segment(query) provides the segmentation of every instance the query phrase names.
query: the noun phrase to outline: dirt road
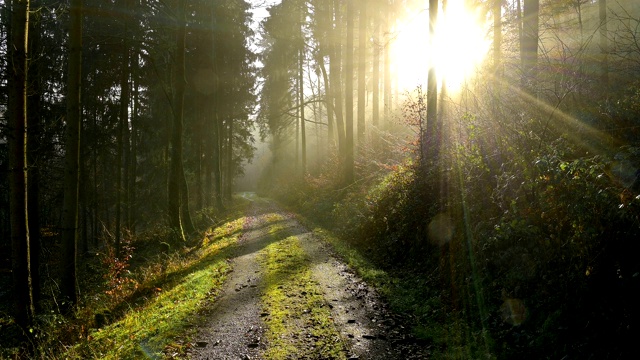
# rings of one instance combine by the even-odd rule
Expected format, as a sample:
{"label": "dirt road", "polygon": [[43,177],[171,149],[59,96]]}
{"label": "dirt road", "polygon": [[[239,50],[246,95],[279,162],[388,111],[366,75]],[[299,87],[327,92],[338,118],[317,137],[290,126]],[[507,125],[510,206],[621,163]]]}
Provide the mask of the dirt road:
{"label": "dirt road", "polygon": [[[193,340],[196,346],[189,355],[196,359],[259,359],[277,354],[283,358],[303,358],[384,359],[428,359],[428,351],[415,342],[398,317],[391,314],[375,292],[355,275],[347,266],[336,257],[321,238],[301,225],[292,214],[286,212],[272,202],[252,194],[244,194],[252,203],[239,244],[237,253],[232,262],[233,268],[222,294],[206,313],[201,326]],[[322,345],[326,343],[314,328],[319,321],[304,317],[313,309],[302,309],[297,315],[286,317],[284,326],[291,334],[279,334],[270,318],[272,310],[265,305],[265,273],[264,254],[266,247],[294,239],[305,254],[304,266],[310,271],[311,279],[323,299],[321,307],[329,309],[327,320],[339,338],[335,344],[341,348],[329,355],[321,351]],[[269,341],[269,336],[276,336],[277,342],[283,349],[273,349],[275,341]],[[287,311],[296,312],[288,308],[298,305],[286,305]],[[283,282],[276,288],[288,288]]]}

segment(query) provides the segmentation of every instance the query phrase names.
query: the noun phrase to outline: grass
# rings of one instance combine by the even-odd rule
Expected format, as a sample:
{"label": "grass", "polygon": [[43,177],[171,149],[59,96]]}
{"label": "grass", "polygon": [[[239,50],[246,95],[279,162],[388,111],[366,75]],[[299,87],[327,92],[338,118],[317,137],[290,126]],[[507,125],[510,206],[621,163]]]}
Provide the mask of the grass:
{"label": "grass", "polygon": [[[424,343],[431,346],[431,359],[437,360],[446,359],[467,359],[481,356],[486,357],[483,351],[482,338],[479,333],[473,333],[466,324],[462,315],[454,312],[447,312],[442,296],[436,289],[430,287],[428,281],[423,274],[404,273],[390,273],[381,269],[372,262],[356,247],[341,239],[325,229],[316,226],[314,233],[319,237],[330,244],[336,253],[367,283],[377,289],[395,313],[411,315],[413,324],[412,331],[414,335]],[[299,217],[300,221],[312,228],[313,224],[307,219]]]}
{"label": "grass", "polygon": [[[269,230],[274,241],[261,252],[260,261],[266,269],[265,282],[262,299],[265,313],[270,314],[264,319],[267,326],[266,335],[269,346],[264,354],[264,358],[273,360],[297,358],[314,359],[346,359],[346,346],[334,324],[330,311],[317,282],[313,279],[308,257],[300,245],[299,239],[295,236],[290,236],[280,240],[276,237],[284,231],[280,225],[272,225]],[[280,221],[282,218],[271,216],[270,222]]]}
{"label": "grass", "polygon": [[164,258],[164,272],[155,276],[148,276],[148,280],[140,286],[146,300],[140,305],[133,301],[123,304],[131,308],[120,319],[104,327],[90,331],[85,338],[62,354],[61,358],[80,359],[90,358],[119,359],[158,358],[165,351],[172,353],[183,353],[188,346],[175,340],[178,336],[189,334],[189,329],[194,327],[198,311],[212,298],[218,293],[230,270],[230,266],[227,261],[241,232],[245,218],[238,218],[209,231],[201,247],[193,250],[187,255]]}

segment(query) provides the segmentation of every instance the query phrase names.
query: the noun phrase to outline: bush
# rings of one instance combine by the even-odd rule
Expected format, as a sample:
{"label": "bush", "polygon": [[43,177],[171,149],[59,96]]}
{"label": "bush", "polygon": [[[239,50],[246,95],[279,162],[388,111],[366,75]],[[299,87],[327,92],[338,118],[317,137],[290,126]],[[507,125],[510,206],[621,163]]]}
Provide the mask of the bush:
{"label": "bush", "polygon": [[[517,332],[496,319],[492,323],[492,330],[503,340],[505,357],[535,358],[560,356],[610,358],[629,353],[633,329],[638,319],[638,311],[634,309],[640,287],[640,265],[634,257],[640,249],[640,229],[639,224],[640,198],[629,189],[628,171],[621,164],[638,155],[638,149],[624,148],[614,157],[597,156],[566,160],[563,144],[557,143],[551,153],[539,157],[534,164],[536,176],[522,187],[495,225],[494,230],[476,249],[482,260],[484,281],[494,312],[506,297],[524,299],[530,315],[528,320]],[[521,341],[513,342],[517,333]]]}

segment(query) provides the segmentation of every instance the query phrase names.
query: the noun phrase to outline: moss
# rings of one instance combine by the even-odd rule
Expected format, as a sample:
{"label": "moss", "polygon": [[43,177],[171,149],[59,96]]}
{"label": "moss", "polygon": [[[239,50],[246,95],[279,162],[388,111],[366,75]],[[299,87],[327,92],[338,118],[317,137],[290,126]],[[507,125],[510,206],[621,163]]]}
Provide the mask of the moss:
{"label": "moss", "polygon": [[[266,269],[265,281],[262,298],[264,310],[269,315],[264,319],[267,326],[266,335],[269,345],[264,355],[266,359],[284,359],[295,358],[318,359],[346,359],[346,347],[331,317],[330,310],[317,283],[313,280],[308,258],[301,246],[297,237],[290,236],[280,240],[274,239],[273,243],[262,251],[260,261]],[[271,235],[275,237],[283,230],[279,225],[273,225],[270,229]]]}

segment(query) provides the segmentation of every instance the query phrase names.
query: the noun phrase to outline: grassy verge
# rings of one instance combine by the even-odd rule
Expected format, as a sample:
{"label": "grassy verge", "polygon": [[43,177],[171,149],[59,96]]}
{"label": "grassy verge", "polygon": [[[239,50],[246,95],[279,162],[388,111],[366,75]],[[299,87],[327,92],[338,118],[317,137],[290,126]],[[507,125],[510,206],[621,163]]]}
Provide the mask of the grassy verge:
{"label": "grassy verge", "polygon": [[[313,280],[308,257],[300,245],[298,237],[292,236],[280,236],[283,232],[282,226],[274,225],[269,229],[274,242],[264,249],[260,259],[266,270],[265,283],[262,299],[265,312],[269,315],[264,319],[267,326],[266,336],[269,346],[264,355],[266,359],[289,359],[294,358],[317,359],[346,359],[345,344],[335,326],[329,309],[317,283]],[[280,220],[273,217],[270,222]]]}
{"label": "grassy verge", "polygon": [[[425,278],[424,274],[414,274],[409,272],[397,273],[390,273],[378,267],[372,262],[356,247],[334,235],[326,229],[315,227],[314,232],[319,237],[329,243],[337,254],[364,280],[378,291],[388,303],[392,311],[398,314],[406,314],[411,320],[413,334],[432,350],[432,359],[461,359],[474,358],[481,350],[482,339],[479,333],[472,332],[463,320],[463,316],[455,313],[446,313],[442,294],[434,287],[429,286],[430,279]],[[300,221],[310,228],[315,226],[308,219],[300,218]]]}
{"label": "grassy verge", "polygon": [[176,255],[158,259],[165,271],[157,276],[149,276],[147,282],[141,284],[137,295],[124,301],[124,305],[131,308],[121,318],[104,327],[91,330],[85,338],[62,354],[61,358],[82,359],[88,358],[117,359],[153,358],[161,356],[163,351],[173,354],[184,352],[186,345],[176,343],[174,339],[179,335],[183,335],[194,323],[197,313],[207,301],[218,293],[230,269],[227,261],[243,227],[244,218],[238,218],[209,231],[200,247],[180,256]]}

